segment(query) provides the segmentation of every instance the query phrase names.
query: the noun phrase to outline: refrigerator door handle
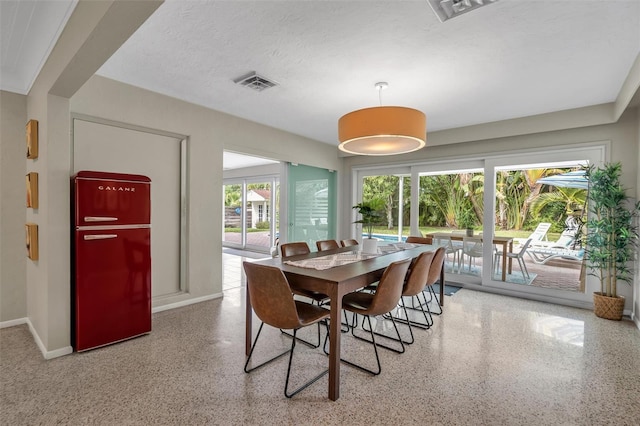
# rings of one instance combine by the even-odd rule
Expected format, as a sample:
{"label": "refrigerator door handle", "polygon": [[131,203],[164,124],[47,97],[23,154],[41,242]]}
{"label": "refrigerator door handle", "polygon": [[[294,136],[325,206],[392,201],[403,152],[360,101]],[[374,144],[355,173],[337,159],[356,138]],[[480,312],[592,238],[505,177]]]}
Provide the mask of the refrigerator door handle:
{"label": "refrigerator door handle", "polygon": [[84,219],[85,222],[99,222],[112,221],[116,221],[119,219],[116,217],[103,217],[89,216],[85,216]]}
{"label": "refrigerator door handle", "polygon": [[117,238],[117,234],[95,234],[91,235],[84,235],[84,240],[99,240]]}

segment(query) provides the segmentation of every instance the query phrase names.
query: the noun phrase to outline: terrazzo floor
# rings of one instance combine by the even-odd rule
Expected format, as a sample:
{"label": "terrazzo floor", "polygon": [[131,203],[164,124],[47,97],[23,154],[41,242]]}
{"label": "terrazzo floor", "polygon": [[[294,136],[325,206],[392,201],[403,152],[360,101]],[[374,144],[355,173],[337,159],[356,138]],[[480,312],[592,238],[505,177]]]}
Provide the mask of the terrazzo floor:
{"label": "terrazzo floor", "polygon": [[[244,286],[231,287],[224,292],[224,298],[154,314],[152,334],[99,349],[44,361],[25,325],[0,330],[0,425],[96,424],[101,425],[393,425],[640,425],[640,332],[631,321],[613,322],[597,318],[589,311],[462,289],[446,299],[445,311],[430,330],[415,330],[416,342],[400,355],[381,349],[382,374],[374,377],[343,364],[341,371],[341,397],[335,403],[327,399],[327,376],[289,400],[283,394],[287,357],[247,375],[244,371]],[[294,385],[326,367],[327,359],[322,351],[297,344],[292,379]],[[343,355],[370,365],[374,361],[372,347],[343,334]],[[255,356],[265,356],[287,347],[291,341],[277,330],[267,329]],[[314,329],[304,330],[309,339]],[[382,321],[377,326],[385,329],[388,324]]]}

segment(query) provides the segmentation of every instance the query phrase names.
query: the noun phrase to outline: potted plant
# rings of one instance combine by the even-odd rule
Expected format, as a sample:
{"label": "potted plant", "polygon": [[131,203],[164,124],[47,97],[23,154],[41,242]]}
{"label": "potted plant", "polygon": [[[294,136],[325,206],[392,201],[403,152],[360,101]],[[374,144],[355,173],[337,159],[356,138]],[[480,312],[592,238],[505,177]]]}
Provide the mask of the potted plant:
{"label": "potted plant", "polygon": [[587,222],[587,231],[585,257],[591,275],[598,277],[600,284],[600,292],[594,292],[594,312],[599,317],[615,320],[621,320],[625,302],[624,297],[617,295],[617,283],[621,280],[630,284],[633,278],[633,273],[630,267],[638,242],[638,226],[636,221],[640,211],[640,202],[631,205],[629,199],[620,183],[621,163],[609,163],[600,168],[593,166],[585,166],[585,174],[589,182],[588,193],[589,211],[591,215]]}
{"label": "potted plant", "polygon": [[476,216],[474,210],[470,209],[465,208],[465,209],[460,210],[456,218],[456,223],[459,229],[466,229],[466,235],[470,237],[473,236],[473,231],[474,233],[473,227],[476,223]]}
{"label": "potted plant", "polygon": [[353,206],[353,208],[362,218],[353,223],[361,223],[363,226],[363,231],[367,233],[367,238],[363,238],[363,251],[367,253],[373,253],[377,252],[377,240],[372,237],[373,230],[373,226],[379,222],[381,215],[379,211],[383,205],[383,201],[380,199],[374,199],[367,201],[363,201]]}

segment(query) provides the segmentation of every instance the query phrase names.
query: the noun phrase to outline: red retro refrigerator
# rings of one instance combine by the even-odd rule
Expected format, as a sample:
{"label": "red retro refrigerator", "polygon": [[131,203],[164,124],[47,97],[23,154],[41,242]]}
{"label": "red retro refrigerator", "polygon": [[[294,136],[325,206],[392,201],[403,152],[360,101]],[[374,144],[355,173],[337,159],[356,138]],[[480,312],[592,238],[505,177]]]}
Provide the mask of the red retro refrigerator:
{"label": "red retro refrigerator", "polygon": [[76,351],[84,351],[151,332],[151,309],[150,180],[147,176],[89,171],[80,171],[72,179],[73,224],[72,253],[72,343]]}

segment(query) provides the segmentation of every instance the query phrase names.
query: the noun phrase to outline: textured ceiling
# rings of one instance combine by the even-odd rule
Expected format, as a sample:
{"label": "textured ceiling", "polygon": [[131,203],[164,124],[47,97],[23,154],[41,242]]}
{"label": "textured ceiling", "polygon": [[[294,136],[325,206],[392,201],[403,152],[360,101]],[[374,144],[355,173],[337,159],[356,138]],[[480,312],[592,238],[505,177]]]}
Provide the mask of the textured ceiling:
{"label": "textured ceiling", "polygon": [[[187,1],[167,0],[99,70],[100,75],[335,145],[337,138],[337,121],[340,116],[355,109],[379,105],[375,82],[389,81],[389,88],[382,92],[382,104],[414,107],[427,113],[428,132],[599,104],[614,101],[640,50],[640,1],[614,0],[587,1],[503,0],[440,24],[426,1]],[[279,83],[277,87],[258,92],[233,84],[233,80],[252,70]]]}

